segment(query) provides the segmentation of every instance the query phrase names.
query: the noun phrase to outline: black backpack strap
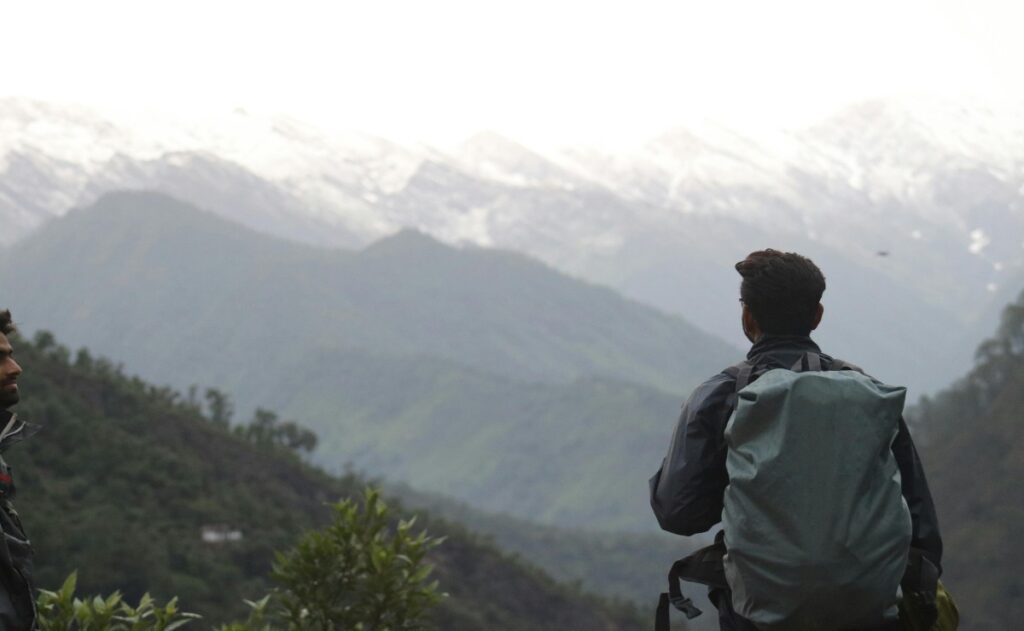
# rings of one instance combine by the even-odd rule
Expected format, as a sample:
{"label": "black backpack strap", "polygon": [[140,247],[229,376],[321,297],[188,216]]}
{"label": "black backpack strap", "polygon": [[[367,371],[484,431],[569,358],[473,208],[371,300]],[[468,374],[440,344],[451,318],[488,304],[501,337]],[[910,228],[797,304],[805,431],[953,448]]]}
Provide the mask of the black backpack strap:
{"label": "black backpack strap", "polygon": [[807,353],[806,355],[808,367],[808,370],[817,372],[822,370],[822,366],[821,359],[820,355],[816,353]]}
{"label": "black backpack strap", "polygon": [[736,388],[734,389],[738,392],[747,386],[751,381],[754,370],[754,365],[748,362],[744,362],[741,366],[737,374]]}
{"label": "black backpack strap", "polygon": [[681,578],[680,574],[685,571],[684,563],[688,559],[681,559],[673,564],[668,576],[669,587],[668,592],[660,594],[658,606],[656,612],[655,631],[670,631],[670,615],[669,604],[685,614],[688,619],[692,619],[704,613],[695,606],[692,600],[682,594],[680,582]]}
{"label": "black backpack strap", "polygon": [[695,606],[692,600],[682,594],[681,581],[695,582],[712,587],[727,588],[722,559],[726,550],[723,542],[717,541],[713,545],[705,547],[674,563],[668,575],[669,588],[667,592],[661,594],[656,612],[655,631],[669,631],[670,617],[669,605],[684,613],[689,620],[702,614],[701,610]]}
{"label": "black backpack strap", "polygon": [[737,381],[733,392],[729,394],[726,400],[726,404],[730,409],[734,409],[738,396],[738,392],[748,385],[751,381],[756,366],[745,360],[744,361],[734,365],[725,370],[725,373],[732,377]]}
{"label": "black backpack strap", "polygon": [[659,599],[658,605],[656,609],[655,626],[655,631],[670,631],[670,611],[669,609],[670,597],[668,593],[661,593]]}
{"label": "black backpack strap", "polygon": [[909,554],[907,567],[901,585],[904,601],[902,606],[913,608],[916,615],[923,623],[923,628],[931,629],[938,617],[937,593],[939,574],[938,568],[926,557],[923,550],[911,547]]}
{"label": "black backpack strap", "polygon": [[738,391],[750,383],[751,377],[755,366],[748,361],[744,360],[724,370],[725,373],[736,380],[736,386],[735,390]]}
{"label": "black backpack strap", "polygon": [[792,366],[790,370],[797,372],[812,371],[817,372],[823,369],[821,360],[821,356],[817,353],[811,352],[807,352],[800,357]]}

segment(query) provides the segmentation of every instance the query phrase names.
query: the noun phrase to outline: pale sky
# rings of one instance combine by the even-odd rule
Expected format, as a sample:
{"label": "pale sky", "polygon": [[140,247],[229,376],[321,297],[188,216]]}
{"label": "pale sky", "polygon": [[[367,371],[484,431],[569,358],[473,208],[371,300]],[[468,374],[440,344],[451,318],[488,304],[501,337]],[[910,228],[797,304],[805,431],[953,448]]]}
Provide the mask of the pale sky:
{"label": "pale sky", "polygon": [[402,140],[449,143],[483,129],[495,130],[534,144],[627,142],[706,117],[738,127],[765,128],[802,125],[858,99],[910,94],[988,100],[1024,100],[1020,66],[1024,58],[1024,3],[971,0],[829,2],[821,0],[654,2],[430,0],[342,2],[90,1],[56,2],[0,2],[0,94],[52,99],[126,109],[153,108],[186,115],[243,107],[255,112],[284,113],[332,128],[364,130]]}

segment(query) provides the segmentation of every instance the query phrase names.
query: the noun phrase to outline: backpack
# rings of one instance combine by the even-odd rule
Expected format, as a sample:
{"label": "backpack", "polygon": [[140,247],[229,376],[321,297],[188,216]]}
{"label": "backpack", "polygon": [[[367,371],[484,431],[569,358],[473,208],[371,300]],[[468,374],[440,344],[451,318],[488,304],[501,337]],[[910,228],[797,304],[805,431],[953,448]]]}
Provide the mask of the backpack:
{"label": "backpack", "polygon": [[[753,381],[756,368],[746,362],[731,369],[737,380],[732,413],[725,430],[729,483],[725,491],[722,518],[724,540],[704,555],[696,574],[691,558],[677,562],[670,577],[670,592],[662,596],[657,620],[667,622],[669,601],[692,618],[700,613],[678,590],[678,577],[731,589],[733,610],[762,629],[793,631],[850,628],[880,624],[886,615],[896,615],[897,589],[906,571],[911,538],[911,518],[902,491],[898,467],[890,447],[897,435],[906,389],[879,383],[843,362],[833,362],[833,370],[823,372],[819,355],[808,352],[790,369],[766,369]],[[718,570],[708,559],[716,556],[722,560]]]}

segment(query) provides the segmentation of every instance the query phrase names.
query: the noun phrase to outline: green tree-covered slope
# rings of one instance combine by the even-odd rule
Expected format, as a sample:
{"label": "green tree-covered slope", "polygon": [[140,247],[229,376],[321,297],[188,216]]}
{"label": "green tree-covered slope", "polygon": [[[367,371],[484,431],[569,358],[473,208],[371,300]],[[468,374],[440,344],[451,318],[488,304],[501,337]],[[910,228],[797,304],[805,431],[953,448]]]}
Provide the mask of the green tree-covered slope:
{"label": "green tree-covered slope", "polygon": [[1005,309],[997,334],[979,346],[975,367],[961,380],[933,398],[920,401],[910,418],[924,438],[923,457],[936,502],[945,545],[943,581],[949,586],[961,609],[964,629],[994,631],[1018,628],[1024,615],[1024,548],[1018,536],[1024,527],[1024,431],[1024,293]]}
{"label": "green tree-covered slope", "polygon": [[[245,614],[241,598],[265,594],[274,550],[290,548],[304,529],[325,524],[330,516],[326,502],[360,491],[364,483],[353,476],[335,479],[304,464],[290,452],[252,445],[202,417],[194,406],[168,390],[122,376],[109,363],[81,354],[69,363],[67,351],[57,346],[42,352],[23,340],[16,340],[18,357],[25,369],[19,415],[45,426],[42,432],[4,454],[15,469],[19,493],[16,503],[36,547],[38,584],[56,588],[67,574],[78,568],[81,593],[108,593],[119,588],[133,602],[146,590],[163,599],[177,594],[186,608],[204,614],[210,623]],[[539,571],[512,559],[457,525],[424,516],[419,523],[435,534],[449,537],[431,556],[443,589],[451,594],[435,615],[442,629],[635,629],[634,613],[611,607],[558,584]],[[241,531],[242,541],[219,544],[203,543],[200,534],[205,525]]]}
{"label": "green tree-covered slope", "polygon": [[[579,584],[588,591],[617,599],[628,599],[646,611],[656,603],[658,594],[666,589],[666,575],[672,562],[702,546],[701,539],[689,539],[663,532],[653,533],[602,532],[543,525],[506,514],[487,513],[469,505],[440,495],[420,492],[401,484],[388,484],[384,487],[411,509],[427,509],[433,514],[455,521],[491,538],[501,549],[517,554],[527,561],[540,567],[560,581]],[[690,587],[695,599],[701,600],[704,592],[698,587]],[[690,624],[695,629],[700,627],[700,620]]]}
{"label": "green tree-covered slope", "polygon": [[349,460],[356,468],[463,499],[484,510],[510,512],[530,520],[573,527],[650,531],[657,528],[648,503],[646,482],[660,462],[680,408],[678,400],[655,389],[606,379],[587,379],[568,384],[527,383],[464,368],[450,362],[430,358],[398,359],[339,353],[321,353],[288,371],[276,385],[284,393],[279,406],[289,418],[308,419],[321,440],[317,460],[332,467]]}

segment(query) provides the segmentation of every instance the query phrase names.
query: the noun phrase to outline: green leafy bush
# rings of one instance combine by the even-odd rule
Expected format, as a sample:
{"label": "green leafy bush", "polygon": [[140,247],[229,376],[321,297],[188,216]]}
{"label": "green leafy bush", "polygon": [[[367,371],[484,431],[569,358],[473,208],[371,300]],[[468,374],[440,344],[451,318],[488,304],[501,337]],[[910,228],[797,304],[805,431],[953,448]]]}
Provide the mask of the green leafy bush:
{"label": "green leafy bush", "polygon": [[306,533],[294,549],[277,557],[272,576],[281,586],[282,613],[290,628],[320,631],[340,629],[367,630],[387,629],[391,630],[424,628],[426,611],[441,599],[436,582],[426,582],[433,568],[424,562],[425,554],[442,541],[420,532],[417,536],[411,532],[415,519],[400,522],[392,532],[388,508],[375,489],[367,489],[362,507],[348,499],[334,505],[335,519],[326,529]]}
{"label": "green leafy bush", "polygon": [[163,606],[159,605],[146,593],[135,607],[124,601],[120,593],[116,592],[106,598],[97,597],[81,599],[76,597],[77,573],[72,573],[57,592],[41,590],[37,600],[38,614],[38,624],[41,631],[172,631],[199,617],[198,615],[179,611],[175,597]]}
{"label": "green leafy bush", "polygon": [[[272,575],[281,587],[259,601],[245,601],[251,609],[249,619],[220,626],[216,631],[272,631],[275,627],[298,631],[366,631],[423,629],[428,610],[442,598],[436,581],[428,582],[432,567],[425,562],[425,554],[443,540],[411,532],[415,520],[401,520],[392,530],[390,513],[377,490],[366,489],[362,505],[347,499],[334,505],[335,522],[323,529],[306,532],[293,550],[278,554]],[[173,631],[200,616],[178,611],[176,597],[161,607],[146,593],[135,608],[124,601],[118,591],[108,597],[76,598],[77,573],[72,573],[57,592],[41,590],[38,603],[40,631]],[[280,603],[276,611],[268,611],[272,598]]]}

